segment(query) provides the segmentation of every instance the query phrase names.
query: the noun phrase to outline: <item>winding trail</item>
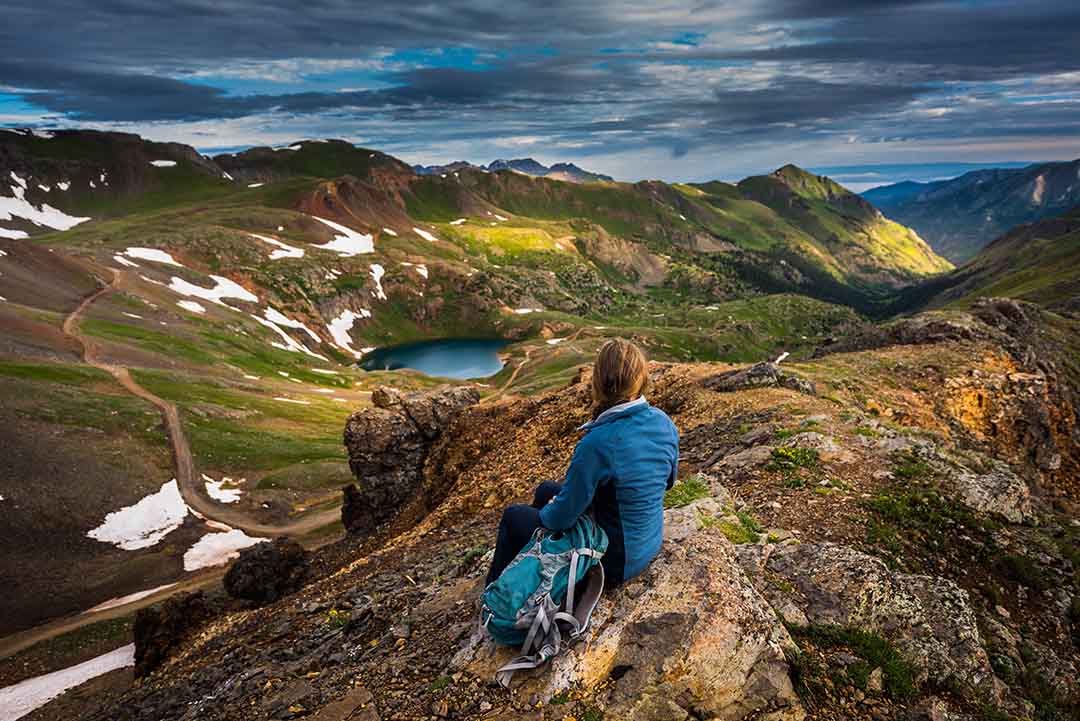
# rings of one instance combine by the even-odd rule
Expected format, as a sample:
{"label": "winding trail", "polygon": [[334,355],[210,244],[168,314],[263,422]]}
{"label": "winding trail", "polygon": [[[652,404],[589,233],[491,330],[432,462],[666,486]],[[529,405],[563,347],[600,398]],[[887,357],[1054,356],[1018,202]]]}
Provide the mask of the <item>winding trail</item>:
{"label": "winding trail", "polygon": [[176,479],[184,500],[190,508],[208,519],[229,525],[254,536],[302,535],[337,521],[340,516],[339,509],[330,509],[284,524],[267,524],[256,521],[242,511],[224,507],[199,493],[200,478],[196,474],[194,461],[176,405],[159,397],[136,382],[127,368],[102,360],[100,344],[81,333],[79,326],[82,316],[93,303],[122,288],[125,278],[125,272],[109,269],[113,276],[111,282],[85,298],[65,319],[62,326],[63,333],[80,343],[83,349],[83,359],[85,363],[108,373],[126,390],[137,397],[154,405],[161,413],[173,456]]}

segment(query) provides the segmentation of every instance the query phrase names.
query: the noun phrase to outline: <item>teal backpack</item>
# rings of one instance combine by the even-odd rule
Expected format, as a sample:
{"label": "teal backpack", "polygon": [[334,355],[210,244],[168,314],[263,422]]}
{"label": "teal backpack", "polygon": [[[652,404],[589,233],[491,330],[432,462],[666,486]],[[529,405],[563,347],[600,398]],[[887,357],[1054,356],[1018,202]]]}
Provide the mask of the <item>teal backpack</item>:
{"label": "teal backpack", "polygon": [[480,625],[493,640],[504,645],[521,646],[521,655],[498,670],[495,677],[502,686],[508,687],[515,671],[540,667],[560,652],[563,630],[568,631],[571,641],[581,637],[586,631],[603,589],[604,575],[600,561],[608,546],[607,533],[587,514],[583,514],[570,529],[560,532],[538,529],[528,543],[496,580],[487,586],[481,597]]}

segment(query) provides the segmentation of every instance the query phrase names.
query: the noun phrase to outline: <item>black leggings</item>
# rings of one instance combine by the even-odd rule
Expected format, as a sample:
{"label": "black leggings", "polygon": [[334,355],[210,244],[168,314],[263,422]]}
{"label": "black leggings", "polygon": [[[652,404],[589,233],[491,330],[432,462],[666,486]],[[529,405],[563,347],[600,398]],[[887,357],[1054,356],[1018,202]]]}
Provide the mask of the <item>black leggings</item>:
{"label": "black leggings", "polygon": [[536,488],[531,505],[519,504],[508,506],[505,510],[500,521],[492,564],[487,576],[486,584],[493,583],[529,541],[537,528],[541,527],[540,518],[540,510],[561,491],[561,484],[553,481],[545,481]]}

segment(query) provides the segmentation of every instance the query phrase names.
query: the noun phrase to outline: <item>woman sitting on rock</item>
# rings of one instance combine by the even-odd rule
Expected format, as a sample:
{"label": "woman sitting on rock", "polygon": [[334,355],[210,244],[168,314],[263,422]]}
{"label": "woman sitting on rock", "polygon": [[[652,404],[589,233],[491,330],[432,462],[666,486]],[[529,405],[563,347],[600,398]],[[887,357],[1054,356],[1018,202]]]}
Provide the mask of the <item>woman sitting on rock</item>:
{"label": "woman sitting on rock", "polygon": [[571,528],[580,515],[591,508],[596,521],[608,535],[609,545],[602,561],[608,587],[617,585],[641,573],[659,552],[663,533],[663,497],[677,476],[679,438],[676,427],[664,412],[649,405],[643,394],[648,378],[647,362],[641,350],[629,341],[614,338],[603,345],[592,368],[592,420],[579,428],[586,433],[576,447],[563,482],[546,481],[537,488],[531,505],[519,504],[506,507],[499,526],[495,553],[486,583],[492,583],[526,545],[539,526],[555,532]]}

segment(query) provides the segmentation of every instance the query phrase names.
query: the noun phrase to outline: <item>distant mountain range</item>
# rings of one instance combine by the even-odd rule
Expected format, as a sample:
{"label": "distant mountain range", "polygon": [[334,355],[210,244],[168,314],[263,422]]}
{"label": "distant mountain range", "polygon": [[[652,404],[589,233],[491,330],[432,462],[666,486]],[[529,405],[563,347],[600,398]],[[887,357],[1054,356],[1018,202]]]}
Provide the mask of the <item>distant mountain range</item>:
{"label": "distant mountain range", "polygon": [[412,170],[421,175],[443,175],[467,169],[474,169],[492,172],[502,170],[510,170],[532,176],[543,177],[570,182],[596,182],[603,181],[610,182],[614,180],[611,176],[587,171],[572,163],[557,163],[549,167],[531,158],[510,159],[498,159],[485,166],[472,164],[466,161],[457,161],[444,165],[414,165]]}
{"label": "distant mountain range", "polygon": [[908,181],[867,190],[861,195],[891,218],[915,229],[941,255],[956,263],[961,263],[973,257],[992,240],[1015,226],[1059,215],[1080,204],[1080,160],[1037,164],[1021,168],[1001,168],[972,171],[953,179],[926,183]]}

